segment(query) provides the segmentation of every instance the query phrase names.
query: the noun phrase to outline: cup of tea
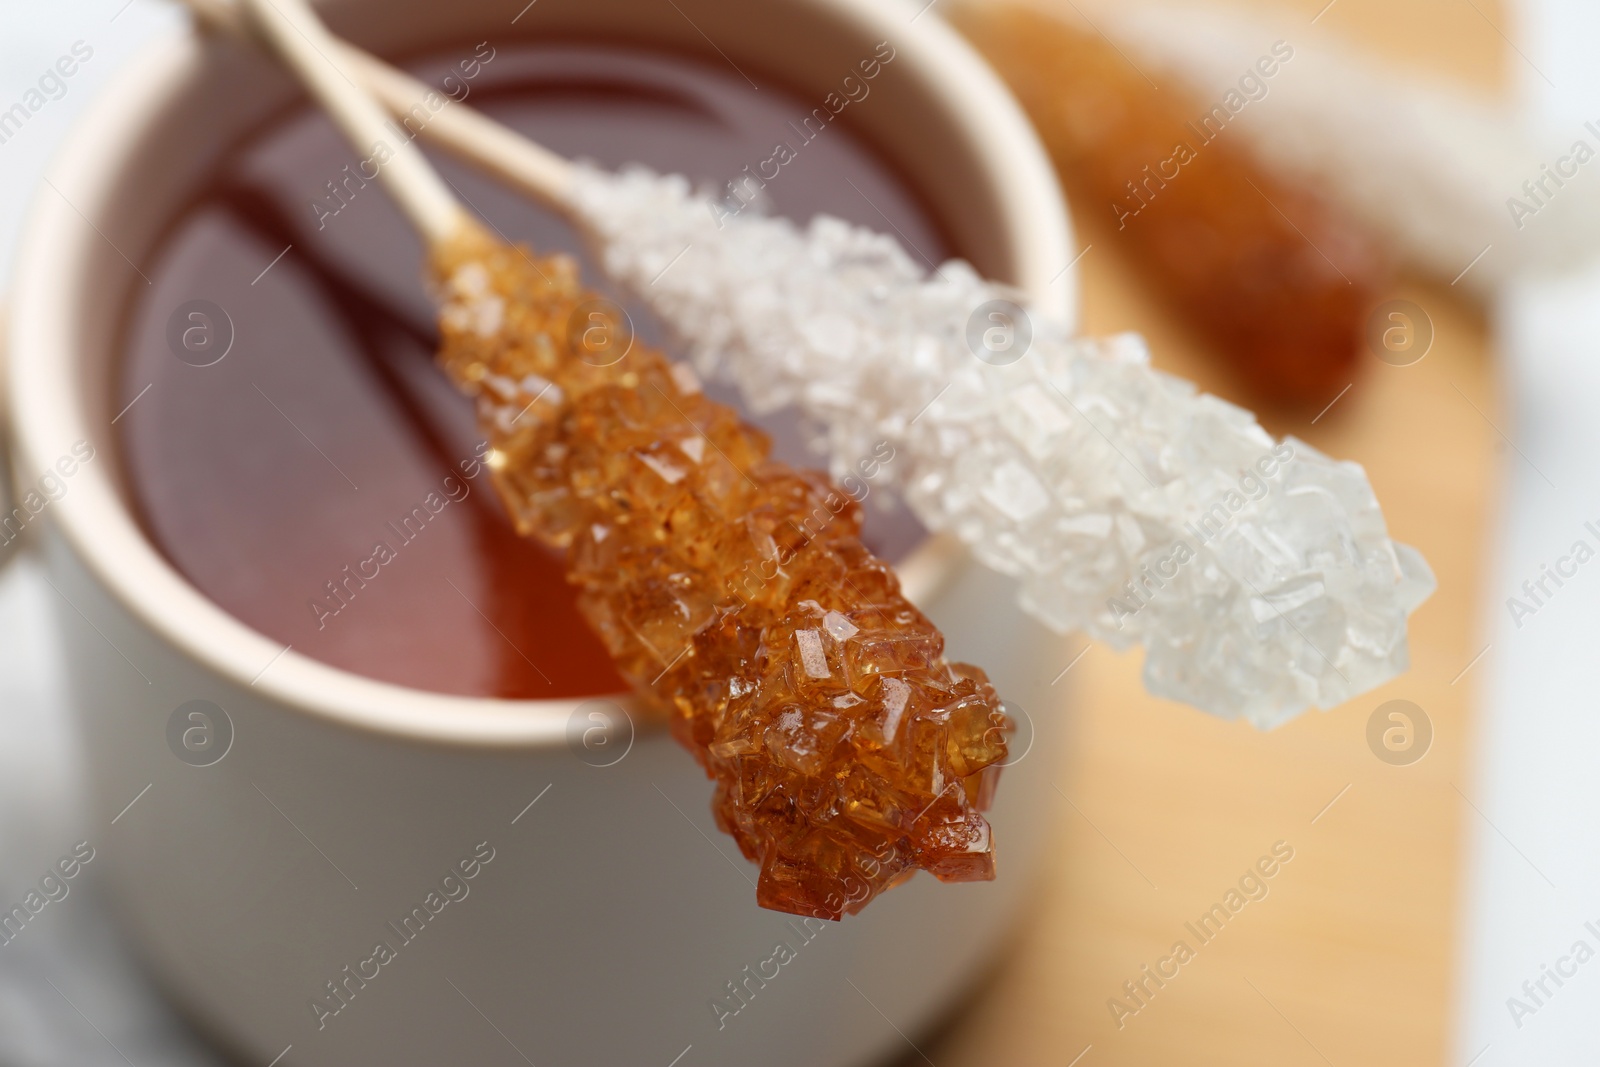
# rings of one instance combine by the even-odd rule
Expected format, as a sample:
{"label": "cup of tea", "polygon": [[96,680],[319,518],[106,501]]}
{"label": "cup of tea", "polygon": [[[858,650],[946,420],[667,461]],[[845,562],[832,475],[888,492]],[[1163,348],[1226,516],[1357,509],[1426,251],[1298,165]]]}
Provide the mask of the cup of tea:
{"label": "cup of tea", "polygon": [[[891,1056],[950,1007],[1006,942],[1047,841],[1053,752],[1061,740],[1061,642],[1017,610],[1013,587],[946,538],[928,536],[885,487],[892,453],[861,456],[870,543],[896,566],[907,593],[945,630],[950,657],[984,665],[1020,725],[992,816],[1001,872],[993,883],[944,885],[920,876],[842,923],[803,920],[755,906],[754,870],[711,819],[709,782],[661,725],[635,707],[576,609],[559,560],[514,532],[489,484],[471,410],[430,364],[434,338],[421,249],[370,174],[271,59],[197,31],[170,39],[124,71],[75,129],[31,212],[8,303],[6,394],[12,499],[0,539],[43,554],[100,821],[89,841],[127,934],[173,1002],[229,1050],[259,1063],[531,1062],[846,1065]],[[1073,248],[1056,179],[1032,131],[991,71],[927,8],[897,0],[539,0],[521,9],[493,0],[332,0],[321,7],[336,32],[415,71],[448,106],[479,107],[569,156],[684,173],[716,193],[723,210],[835,215],[891,233],[931,264],[959,255],[1057,315],[1071,314]],[[460,195],[509,238],[577,255],[606,302],[607,343],[676,344],[628,294],[608,287],[567,224],[457,163],[444,168]],[[804,428],[781,414],[765,421],[788,459],[806,459]],[[396,123],[420,136],[426,111]]]}

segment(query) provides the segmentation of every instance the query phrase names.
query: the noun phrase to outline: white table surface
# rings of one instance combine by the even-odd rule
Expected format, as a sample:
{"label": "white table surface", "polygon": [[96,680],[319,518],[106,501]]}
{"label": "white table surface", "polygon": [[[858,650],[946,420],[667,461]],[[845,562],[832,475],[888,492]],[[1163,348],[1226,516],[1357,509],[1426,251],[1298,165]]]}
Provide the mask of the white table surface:
{"label": "white table surface", "polygon": [[[1599,264],[1586,273],[1563,279],[1519,284],[1503,295],[1496,313],[1511,424],[1500,427],[1524,458],[1512,454],[1496,559],[1489,583],[1485,639],[1490,644],[1481,696],[1476,807],[1466,815],[1471,842],[1462,933],[1463,966],[1455,1062],[1480,1067],[1587,1067],[1600,1062],[1600,934],[1600,889],[1600,565],[1581,568],[1518,626],[1506,601],[1515,596],[1532,606],[1519,588],[1583,540],[1600,549],[1586,522],[1600,523],[1600,276]],[[1515,34],[1526,59],[1511,58],[1533,122],[1598,145],[1584,123],[1600,121],[1600,69],[1593,56],[1600,39],[1600,7],[1591,0],[1522,0]],[[1562,961],[1581,939],[1596,956],[1585,964],[1567,960],[1561,986],[1547,977],[1537,1003],[1522,987]],[[1590,173],[1560,191],[1562,195],[1600,197],[1600,174]]]}
{"label": "white table surface", "polygon": [[[10,1067],[221,1064],[156,994],[125,950],[99,891],[93,861],[70,884],[68,896],[45,907],[11,942],[0,946],[0,1064]],[[84,811],[74,727],[63,704],[59,650],[53,625],[54,595],[26,550],[0,574],[0,905],[6,910],[23,899],[56,860],[80,840],[101,840],[114,813]],[[56,148],[73,119],[117,69],[156,36],[177,32],[183,17],[155,0],[107,0],[0,0],[0,111],[20,101],[48,67],[80,40],[94,53],[66,83],[66,92],[46,104],[0,146],[0,294],[14,273],[27,267],[13,261],[24,215]]]}
{"label": "white table surface", "polygon": [[[1600,954],[1600,942],[1583,924],[1600,920],[1600,673],[1600,560],[1587,567],[1518,631],[1504,601],[1581,536],[1584,521],[1600,518],[1600,271],[1585,277],[1521,286],[1503,297],[1499,315],[1515,424],[1504,428],[1526,458],[1512,468],[1486,626],[1492,652],[1486,660],[1475,819],[1462,934],[1464,956],[1455,1062],[1480,1067],[1535,1063],[1545,1067],[1600,1063],[1600,955],[1515,1026],[1506,1001],[1583,938]],[[50,906],[11,943],[0,947],[0,1065],[220,1064],[167,1008],[126,954],[99,895],[92,862],[64,900]],[[83,811],[72,725],[62,708],[59,655],[51,625],[52,593],[26,554],[0,573],[0,904],[15,903],[75,841],[99,839],[112,813]],[[23,215],[65,130],[102,84],[142,46],[180,26],[182,16],[158,0],[0,0],[0,111],[18,101],[53,61],[80,39],[95,49],[60,99],[51,101],[0,148],[0,285],[25,266],[12,259]],[[1600,67],[1592,58],[1600,39],[1600,6],[1592,0],[1523,0],[1516,37],[1529,62],[1521,75],[1532,112],[1558,129],[1600,119]],[[1600,195],[1600,176],[1591,175],[1580,195]]]}

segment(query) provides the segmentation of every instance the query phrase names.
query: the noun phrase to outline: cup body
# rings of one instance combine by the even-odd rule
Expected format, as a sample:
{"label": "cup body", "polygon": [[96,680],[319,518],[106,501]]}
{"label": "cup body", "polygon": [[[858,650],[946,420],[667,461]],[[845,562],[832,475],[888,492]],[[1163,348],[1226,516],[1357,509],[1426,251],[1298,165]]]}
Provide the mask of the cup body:
{"label": "cup body", "polygon": [[[168,43],[126,72],[75,133],[29,220],[9,329],[9,398],[14,469],[24,487],[86,440],[97,450],[35,519],[60,604],[73,700],[90,765],[99,851],[121,919],[158,980],[196,1021],[251,1061],[268,1062],[293,1045],[290,1063],[636,1063],[686,1064],[852,1065],[891,1055],[956,999],[1016,921],[1045,840],[1053,746],[1063,733],[1051,681],[1062,664],[1059,641],[1017,611],[1011,586],[946,541],[931,539],[900,568],[907,590],[945,631],[953,657],[983,664],[1027,720],[993,814],[1002,872],[995,883],[943,886],[922,875],[843,924],[804,923],[754,906],[754,870],[711,822],[706,780],[663,730],[642,726],[615,763],[571,742],[576,701],[485,701],[406,690],[327,667],[252,632],[186,584],[138,531],[115,465],[111,376],[125,294],[141,280],[108,244],[137,261],[220,147],[294,92],[271,64],[193,35]],[[417,51],[436,41],[571,34],[653,43],[746,64],[818,97],[883,39],[898,52],[859,128],[918,185],[956,241],[986,273],[1015,283],[1056,314],[1070,314],[1070,236],[1050,166],[1014,104],[969,50],[918,6],[882,0],[538,0],[511,25],[500,1],[350,0],[324,5],[334,29],[381,54]],[[216,761],[180,757],[170,730],[176,710],[195,700],[222,708]]]}

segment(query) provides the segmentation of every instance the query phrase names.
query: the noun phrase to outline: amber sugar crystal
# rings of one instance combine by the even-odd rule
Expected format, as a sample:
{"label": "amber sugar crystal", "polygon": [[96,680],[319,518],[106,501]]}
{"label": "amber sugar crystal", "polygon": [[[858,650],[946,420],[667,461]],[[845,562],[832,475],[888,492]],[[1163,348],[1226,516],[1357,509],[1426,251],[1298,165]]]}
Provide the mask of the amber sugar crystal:
{"label": "amber sugar crystal", "polygon": [[[1320,408],[1351,382],[1362,349],[1366,317],[1388,279],[1388,267],[1372,240],[1312,189],[1284,181],[1258,164],[1237,130],[1205,122],[1217,100],[1203,99],[1158,71],[1159,89],[1105,35],[1071,17],[1070,6],[1046,10],[1035,0],[961,4],[950,10],[963,33],[986,55],[1023,103],[1081,212],[1112,231],[1107,239],[1135,257],[1144,278],[1202,332],[1262,401]],[[1230,121],[1249,123],[1248,107]]]}
{"label": "amber sugar crystal", "polygon": [[567,257],[533,258],[524,251],[471,232],[438,251],[434,267],[443,291],[441,363],[459,386],[476,399],[498,489],[522,532],[563,550],[581,609],[645,704],[665,712],[673,731],[714,781],[717,823],[760,868],[756,899],[762,907],[832,919],[857,911],[876,894],[924,868],[943,881],[984,880],[995,875],[991,829],[981,813],[993,793],[1011,727],[981,669],[945,662],[941,632],[902,594],[897,578],[860,540],[861,511],[823,475],[773,461],[767,436],[703,394],[690,370],[641,345],[584,289]]}

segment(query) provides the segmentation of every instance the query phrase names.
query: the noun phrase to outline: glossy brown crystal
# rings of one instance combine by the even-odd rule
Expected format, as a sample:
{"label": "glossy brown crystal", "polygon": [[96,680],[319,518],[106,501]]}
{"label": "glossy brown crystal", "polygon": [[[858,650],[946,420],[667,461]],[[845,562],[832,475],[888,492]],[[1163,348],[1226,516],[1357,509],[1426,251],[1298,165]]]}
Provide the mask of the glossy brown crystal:
{"label": "glossy brown crystal", "polygon": [[715,781],[715,818],[760,869],[756,900],[764,907],[836,920],[921,868],[948,882],[993,878],[994,858],[989,825],[983,816],[1005,756],[1009,723],[982,670],[943,660],[943,636],[901,593],[896,575],[860,541],[861,509],[823,475],[772,461],[767,436],[703,394],[690,370],[637,343],[615,309],[583,290],[569,258],[540,258],[472,232],[438,252],[434,266],[443,289],[441,363],[459,386],[477,399],[496,483],[521,531],[567,551],[567,579],[579,589],[579,607],[642,699],[667,713],[674,733]]}

